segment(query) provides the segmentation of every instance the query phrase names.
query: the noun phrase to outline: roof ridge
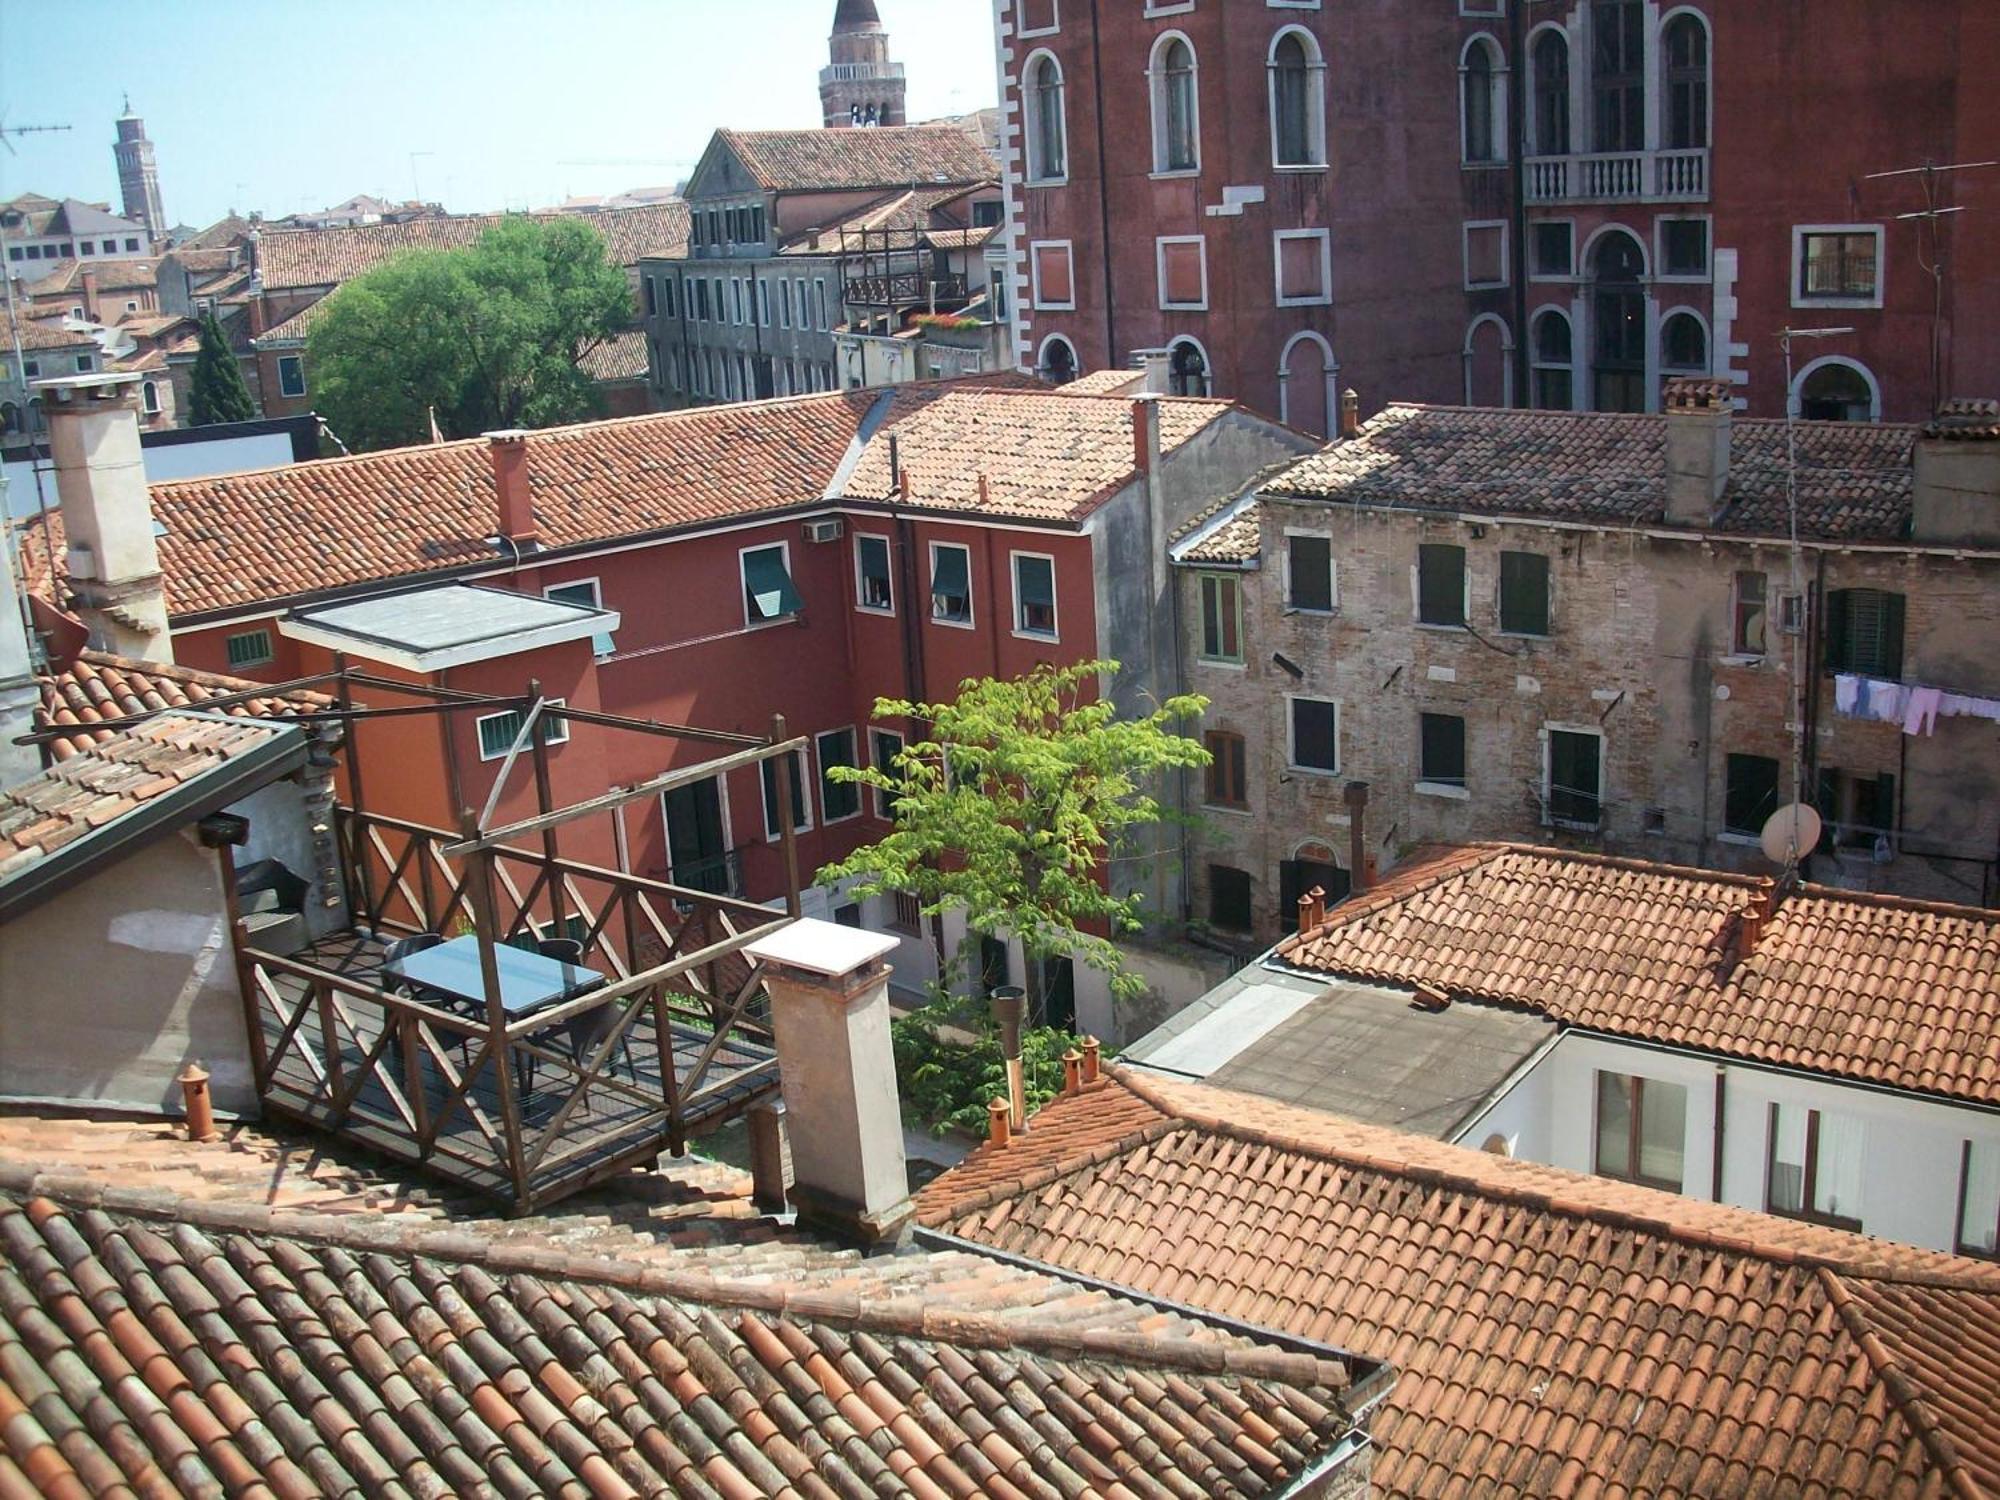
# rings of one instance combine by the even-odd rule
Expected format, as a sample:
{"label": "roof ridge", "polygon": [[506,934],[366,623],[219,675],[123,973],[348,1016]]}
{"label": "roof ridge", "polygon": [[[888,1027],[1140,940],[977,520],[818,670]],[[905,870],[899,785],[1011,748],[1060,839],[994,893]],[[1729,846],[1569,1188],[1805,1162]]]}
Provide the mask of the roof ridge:
{"label": "roof ridge", "polygon": [[738,1280],[633,1261],[495,1240],[433,1219],[314,1212],[310,1209],[222,1203],[159,1189],[125,1188],[0,1161],[0,1194],[21,1191],[18,1203],[0,1195],[0,1216],[15,1210],[36,1219],[79,1209],[183,1225],[205,1232],[248,1235],[326,1245],[350,1251],[443,1261],[500,1274],[551,1278],[733,1309],[843,1325],[888,1336],[926,1338],[959,1346],[1081,1356],[1109,1363],[1162,1365],[1196,1374],[1282,1381],[1343,1389],[1350,1379],[1346,1366],[1266,1346],[1245,1348],[1178,1335],[1080,1329],[1058,1320],[981,1314],[921,1293],[872,1299],[859,1291],[789,1287],[768,1278]]}

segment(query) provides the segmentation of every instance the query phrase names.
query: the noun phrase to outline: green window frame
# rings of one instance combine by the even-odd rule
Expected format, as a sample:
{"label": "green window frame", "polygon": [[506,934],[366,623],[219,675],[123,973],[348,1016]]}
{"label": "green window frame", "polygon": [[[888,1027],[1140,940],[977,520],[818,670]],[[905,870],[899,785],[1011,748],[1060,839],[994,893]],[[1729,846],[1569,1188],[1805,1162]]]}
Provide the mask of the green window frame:
{"label": "green window frame", "polygon": [[802,610],[802,601],[789,572],[787,546],[783,542],[742,550],[739,555],[744,592],[746,624],[750,626],[775,623],[796,617]]}
{"label": "green window frame", "polygon": [[[546,587],[544,592],[545,599],[596,609],[602,609],[600,589],[597,579],[590,579]],[[615,654],[614,634],[608,630],[599,630],[592,635],[592,650],[595,658],[601,660]]]}
{"label": "green window frame", "polygon": [[857,816],[861,809],[861,788],[858,783],[833,781],[827,774],[832,767],[854,767],[856,763],[856,734],[851,727],[821,733],[815,738],[819,761],[821,799],[824,821],[830,823]]}
{"label": "green window frame", "polygon": [[1826,669],[1829,673],[1845,673],[1899,681],[1903,671],[1906,602],[1903,594],[1866,588],[1831,590],[1827,596]]}
{"label": "green window frame", "polygon": [[258,629],[233,634],[225,638],[226,661],[233,670],[269,664],[275,659],[274,645],[269,628]]}
{"label": "green window frame", "polygon": [[[476,721],[480,760],[489,761],[505,758],[519,734],[525,719],[525,710],[508,710],[500,713],[480,716]],[[548,714],[545,709],[538,726],[543,744],[549,746],[565,744],[569,738],[568,721],[562,717]],[[567,700],[550,697],[547,701],[547,707],[561,707]]]}

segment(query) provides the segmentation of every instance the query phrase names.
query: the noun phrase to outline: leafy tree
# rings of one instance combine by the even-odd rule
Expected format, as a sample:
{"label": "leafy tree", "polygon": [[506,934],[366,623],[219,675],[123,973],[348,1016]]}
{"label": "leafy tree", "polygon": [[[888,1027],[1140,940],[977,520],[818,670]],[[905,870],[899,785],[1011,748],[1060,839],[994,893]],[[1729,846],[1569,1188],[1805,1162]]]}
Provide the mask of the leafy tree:
{"label": "leafy tree", "polygon": [[[890,1025],[901,1103],[907,1119],[928,1126],[940,1135],[953,1126],[976,1136],[985,1135],[989,1122],[988,1101],[1007,1097],[1008,1087],[1000,1038],[989,1016],[940,992],[925,1007],[896,1018]],[[1022,1045],[1025,1106],[1030,1115],[1054,1098],[1063,1084],[1062,1054],[1075,1044],[1070,1034],[1047,1026],[1023,1028]]]}
{"label": "leafy tree", "polygon": [[926,915],[961,907],[973,934],[1015,936],[1025,950],[1030,1021],[1044,1014],[1044,961],[1067,953],[1108,975],[1114,997],[1131,999],[1144,990],[1143,979],[1125,972],[1113,937],[1139,928],[1142,894],[1116,895],[1105,878],[1113,856],[1126,853],[1130,837],[1162,821],[1164,814],[1148,789],[1163,772],[1206,765],[1210,757],[1199,742],[1175,731],[1176,724],[1198,720],[1207,700],[1193,695],[1171,698],[1150,715],[1123,720],[1095,691],[1100,676],[1117,672],[1117,662],[1095,661],[1061,667],[1042,666],[1019,680],[968,680],[954,703],[929,704],[883,699],[874,707],[877,719],[911,719],[930,725],[930,737],[907,744],[890,769],[829,767],[829,779],[871,785],[895,801],[895,831],[820,872],[820,880],[855,879],[859,895],[914,892]]}
{"label": "leafy tree", "polygon": [[203,314],[200,325],[199,345],[190,385],[190,426],[199,426],[252,420],[258,415],[237,360],[212,311]]}
{"label": "leafy tree", "polygon": [[575,217],[541,221],[518,215],[490,228],[475,245],[456,251],[408,251],[337,290],[307,336],[318,410],[355,450],[427,441],[433,412],[445,437],[463,437],[503,428],[544,426],[586,418],[599,410],[599,399],[580,362],[631,324],[634,312],[624,272],[609,260],[600,232]]}

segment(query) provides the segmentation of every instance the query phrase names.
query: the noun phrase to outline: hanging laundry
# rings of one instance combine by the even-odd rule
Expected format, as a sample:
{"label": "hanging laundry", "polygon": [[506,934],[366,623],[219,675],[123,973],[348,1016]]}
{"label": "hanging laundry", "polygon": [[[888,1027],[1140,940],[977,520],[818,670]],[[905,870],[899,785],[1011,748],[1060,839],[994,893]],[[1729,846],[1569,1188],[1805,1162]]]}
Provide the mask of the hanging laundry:
{"label": "hanging laundry", "polygon": [[1980,698],[1967,695],[1943,694],[1939,712],[1946,717],[1976,717],[2000,723],[2000,700]]}
{"label": "hanging laundry", "polygon": [[1909,689],[1895,683],[1871,681],[1867,684],[1868,698],[1864,716],[1882,722],[1902,724],[1907,716]]}
{"label": "hanging laundry", "polygon": [[1835,710],[1844,715],[1852,715],[1858,712],[1856,705],[1862,680],[1853,674],[1837,674],[1835,678]]}
{"label": "hanging laundry", "polygon": [[1906,734],[1914,736],[1920,734],[1929,736],[1933,731],[1943,695],[1940,689],[1925,687],[1918,687],[1909,690],[1907,710],[1903,727]]}

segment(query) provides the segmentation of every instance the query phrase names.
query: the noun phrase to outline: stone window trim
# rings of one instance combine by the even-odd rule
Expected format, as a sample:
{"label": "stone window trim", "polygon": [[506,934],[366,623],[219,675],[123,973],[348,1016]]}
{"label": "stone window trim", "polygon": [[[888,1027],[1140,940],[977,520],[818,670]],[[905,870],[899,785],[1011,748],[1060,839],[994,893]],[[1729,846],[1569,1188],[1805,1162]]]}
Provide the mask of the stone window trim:
{"label": "stone window trim", "polygon": [[1468,38],[1458,58],[1460,166],[1468,171],[1506,166],[1510,151],[1508,128],[1508,68],[1503,47],[1490,32],[1481,31]]}
{"label": "stone window trim", "polygon": [[[1654,223],[1655,246],[1653,262],[1655,282],[1674,282],[1697,285],[1708,285],[1712,282],[1714,254],[1714,218],[1712,214],[1694,213],[1675,213],[1661,216]],[[1668,226],[1673,223],[1699,222],[1705,225],[1704,238],[1705,247],[1704,264],[1698,271],[1675,271],[1668,253]]]}
{"label": "stone window trim", "polygon": [[[1511,285],[1512,270],[1511,226],[1506,219],[1466,221],[1462,223],[1461,243],[1462,253],[1463,290],[1472,291],[1497,289]],[[1497,234],[1499,249],[1497,279],[1475,279],[1473,245],[1475,234]]]}
{"label": "stone window trim", "polygon": [[[1886,277],[1886,228],[1880,223],[1830,223],[1794,225],[1791,232],[1791,306],[1796,309],[1879,309],[1883,308]],[[1865,294],[1854,292],[1816,293],[1807,291],[1808,255],[1817,239],[1836,236],[1873,237],[1873,289]]]}
{"label": "stone window trim", "polygon": [[[1052,51],[1042,47],[1029,55],[1021,70],[1022,127],[1022,187],[1032,189],[1064,186],[1068,183],[1070,154],[1067,125],[1067,90],[1061,62]],[[1053,108],[1052,119],[1044,114]]]}
{"label": "stone window trim", "polygon": [[[1166,311],[1208,311],[1210,307],[1210,287],[1206,251],[1206,235],[1185,235],[1159,236],[1155,239],[1156,279],[1159,308]],[[1192,245],[1199,251],[1201,289],[1197,300],[1189,301],[1170,300],[1168,262],[1170,247]],[[1067,306],[1074,307],[1073,301]]]}
{"label": "stone window trim", "polygon": [[[1048,21],[1046,25],[1036,26],[1028,24],[1026,18],[1014,34],[1017,40],[1058,34],[1061,29],[1060,0],[1046,0]],[[1025,17],[1029,0],[1016,0],[1016,12]]]}
{"label": "stone window trim", "polygon": [[[1342,757],[1340,752],[1341,704],[1339,700],[1306,693],[1288,693],[1283,695],[1286,711],[1287,771],[1296,775],[1319,777],[1338,777],[1342,772]],[[1301,704],[1327,708],[1332,711],[1329,737],[1330,765],[1314,765],[1301,763],[1299,745],[1299,711]]]}
{"label": "stone window trim", "polygon": [[[1190,36],[1177,29],[1163,32],[1154,39],[1146,73],[1151,111],[1151,177],[1157,180],[1200,176],[1202,168],[1199,55]],[[1184,71],[1175,65],[1176,47],[1183,50],[1186,62]]]}
{"label": "stone window trim", "polygon": [[[1576,237],[1577,221],[1573,218],[1538,218],[1530,221],[1528,228],[1529,243],[1526,251],[1527,279],[1530,283],[1559,284],[1573,284],[1579,279],[1577,272]],[[1544,271],[1536,251],[1539,239],[1536,231],[1543,228],[1562,228],[1567,230],[1568,244],[1567,264],[1562,271]]]}
{"label": "stone window trim", "polygon": [[[1283,597],[1283,614],[1323,618],[1337,616],[1340,611],[1339,569],[1332,545],[1332,539],[1327,533],[1301,527],[1288,527],[1284,529],[1285,545],[1281,558]],[[1326,569],[1326,593],[1329,603],[1324,607],[1300,605],[1294,602],[1297,592],[1294,574],[1294,550],[1292,543],[1294,538],[1325,543],[1327,548]]]}
{"label": "stone window trim", "polygon": [[[1075,294],[1076,286],[1074,248],[1071,240],[1031,241],[1028,248],[1033,302],[1036,310],[1074,310],[1076,306]],[[1060,252],[1069,265],[1069,296],[1067,300],[1052,300],[1044,294],[1042,252]]]}
{"label": "stone window trim", "polygon": [[[1274,273],[1274,292],[1276,303],[1279,307],[1322,306],[1332,304],[1331,230],[1327,228],[1297,228],[1272,231]],[[1319,291],[1300,294],[1288,293],[1285,280],[1285,245],[1294,241],[1317,242],[1319,253]]]}
{"label": "stone window trim", "polygon": [[[1273,36],[1267,55],[1267,104],[1269,109],[1273,170],[1282,173],[1324,172],[1330,167],[1325,103],[1327,68],[1319,41],[1307,27],[1295,23],[1283,26]],[[1280,97],[1285,75],[1293,71],[1289,63],[1281,66],[1279,52],[1287,41],[1295,42],[1304,61],[1303,95],[1298,102],[1303,113],[1302,130],[1287,132],[1287,100]],[[1303,139],[1287,139],[1288,134],[1302,135]],[[1308,8],[1279,5],[1275,8]],[[1302,159],[1288,161],[1292,154]],[[1317,0],[1309,7],[1318,9]]]}

